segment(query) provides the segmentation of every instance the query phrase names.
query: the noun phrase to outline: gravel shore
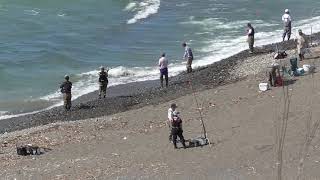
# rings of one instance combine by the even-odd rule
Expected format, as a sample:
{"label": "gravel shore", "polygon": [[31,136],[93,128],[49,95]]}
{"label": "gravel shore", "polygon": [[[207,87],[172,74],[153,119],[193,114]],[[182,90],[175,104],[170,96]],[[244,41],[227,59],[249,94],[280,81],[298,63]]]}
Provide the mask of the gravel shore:
{"label": "gravel shore", "polygon": [[[72,121],[109,115],[125,111],[142,107],[150,104],[155,105],[166,102],[171,100],[191,93],[190,81],[194,91],[200,91],[227,84],[232,83],[245,78],[247,74],[239,68],[239,64],[246,64],[251,65],[247,62],[255,58],[255,63],[249,68],[259,72],[268,62],[263,59],[270,59],[270,53],[274,52],[277,44],[279,49],[291,50],[296,47],[292,39],[285,42],[257,47],[255,54],[249,54],[248,51],[243,51],[237,54],[208,66],[199,68],[190,74],[182,73],[170,79],[169,88],[165,89],[159,88],[158,81],[149,81],[133,83],[111,87],[109,90],[109,96],[105,99],[97,99],[97,92],[90,93],[81,97],[73,102],[73,107],[71,112],[65,112],[63,108],[59,107],[39,113],[8,119],[0,120],[0,134],[51,123],[65,121]],[[313,39],[316,43],[320,38],[320,34],[318,33],[313,35]],[[245,71],[251,73],[250,71]],[[246,61],[245,63],[241,62]]]}
{"label": "gravel shore", "polygon": [[[264,180],[277,179],[277,170],[278,130],[281,126],[281,118],[283,114],[283,88],[275,87],[263,93],[258,91],[258,83],[266,80],[263,68],[252,68],[256,66],[266,66],[273,61],[271,54],[262,54],[242,59],[243,63],[236,63],[233,70],[226,72],[231,77],[240,75],[246,77],[234,83],[229,83],[212,88],[203,85],[195,94],[198,100],[211,144],[207,146],[175,150],[172,144],[168,142],[168,129],[165,123],[168,106],[173,102],[177,103],[183,122],[184,135],[186,139],[199,136],[201,132],[201,127],[197,104],[193,95],[188,92],[178,98],[167,100],[163,98],[164,103],[157,102],[138,108],[140,104],[133,105],[130,110],[110,115],[70,122],[64,121],[0,135],[0,179],[85,179],[111,179],[135,180],[173,179],[182,180],[188,179],[203,180],[209,179],[226,180]],[[318,179],[319,175],[320,149],[319,129],[311,138],[309,150],[301,153],[302,146],[306,141],[306,133],[315,126],[319,116],[320,100],[318,91],[320,75],[316,72],[314,76],[308,75],[295,78],[294,84],[288,86],[291,102],[283,153],[283,179],[296,179],[297,171],[302,155],[305,159],[302,179]],[[30,144],[50,149],[41,156],[17,156],[15,150],[16,144]],[[314,63],[319,68],[320,58],[309,58],[298,65]],[[313,48],[313,55],[320,55],[320,48]],[[174,87],[188,87],[187,83],[183,82]],[[155,95],[155,97],[163,97],[167,94]],[[309,122],[311,111],[313,117]],[[194,73],[204,73],[200,70]],[[280,61],[288,61],[288,58]]]}

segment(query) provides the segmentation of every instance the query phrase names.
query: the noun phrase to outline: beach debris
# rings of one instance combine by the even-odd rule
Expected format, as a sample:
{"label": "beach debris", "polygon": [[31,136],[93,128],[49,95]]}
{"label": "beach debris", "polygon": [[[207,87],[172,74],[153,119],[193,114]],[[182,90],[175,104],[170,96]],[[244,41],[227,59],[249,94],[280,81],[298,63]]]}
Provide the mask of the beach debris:
{"label": "beach debris", "polygon": [[43,154],[43,151],[40,150],[42,149],[38,146],[30,144],[26,144],[28,145],[21,145],[16,147],[17,153],[19,155],[25,156],[30,155],[39,155]]}
{"label": "beach debris", "polygon": [[8,143],[9,142],[5,141],[2,143],[2,147],[7,147]]}
{"label": "beach debris", "polygon": [[215,107],[217,105],[215,104],[210,102],[209,105],[209,107]]}
{"label": "beach debris", "polygon": [[263,92],[268,90],[269,88],[268,83],[259,83],[259,90]]}
{"label": "beach debris", "polygon": [[123,137],[123,140],[127,140],[127,137]]}
{"label": "beach debris", "polygon": [[111,153],[113,157],[114,156],[119,157],[120,155],[116,153]]}

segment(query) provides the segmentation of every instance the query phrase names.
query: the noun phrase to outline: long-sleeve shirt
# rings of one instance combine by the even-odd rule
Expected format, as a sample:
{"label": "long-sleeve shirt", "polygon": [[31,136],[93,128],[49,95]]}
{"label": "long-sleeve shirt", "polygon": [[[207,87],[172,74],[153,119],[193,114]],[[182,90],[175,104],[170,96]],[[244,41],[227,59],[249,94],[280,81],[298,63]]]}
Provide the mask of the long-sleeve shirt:
{"label": "long-sleeve shirt", "polygon": [[99,83],[108,83],[108,73],[104,71],[102,71],[98,73],[99,77],[99,81],[98,79]]}
{"label": "long-sleeve shirt", "polygon": [[247,29],[247,35],[250,36],[254,36],[255,32],[254,33],[254,29],[255,28],[251,27]]}
{"label": "long-sleeve shirt", "polygon": [[284,24],[284,26],[288,27],[291,26],[291,22],[292,20],[290,14],[285,13],[282,17],[282,20]]}
{"label": "long-sleeve shirt", "polygon": [[194,59],[193,58],[193,54],[192,51],[190,47],[186,46],[185,49],[184,57],[185,59],[190,58]]}
{"label": "long-sleeve shirt", "polygon": [[73,84],[69,81],[66,81],[62,83],[60,87],[61,88],[61,92],[64,93],[71,93],[72,85]]}
{"label": "long-sleeve shirt", "polygon": [[174,112],[171,107],[170,109],[169,107],[168,112],[168,120],[171,121],[173,120],[173,116]]}
{"label": "long-sleeve shirt", "polygon": [[307,39],[305,34],[299,35],[301,34],[298,34],[297,39],[297,47],[298,49],[307,48],[308,46],[308,41],[307,40],[309,39]]}
{"label": "long-sleeve shirt", "polygon": [[160,69],[164,69],[168,67],[168,61],[165,57],[161,57],[159,60],[159,67]]}

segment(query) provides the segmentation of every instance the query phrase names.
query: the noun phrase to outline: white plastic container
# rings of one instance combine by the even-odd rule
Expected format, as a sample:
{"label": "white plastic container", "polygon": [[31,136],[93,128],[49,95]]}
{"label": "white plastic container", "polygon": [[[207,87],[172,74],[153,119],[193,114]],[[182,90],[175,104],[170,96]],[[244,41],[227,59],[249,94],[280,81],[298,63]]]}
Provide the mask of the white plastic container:
{"label": "white plastic container", "polygon": [[311,66],[307,64],[305,64],[304,66],[303,64],[303,69],[305,72],[309,72]]}
{"label": "white plastic container", "polygon": [[269,83],[259,83],[259,90],[262,91],[267,91],[269,87],[268,84]]}

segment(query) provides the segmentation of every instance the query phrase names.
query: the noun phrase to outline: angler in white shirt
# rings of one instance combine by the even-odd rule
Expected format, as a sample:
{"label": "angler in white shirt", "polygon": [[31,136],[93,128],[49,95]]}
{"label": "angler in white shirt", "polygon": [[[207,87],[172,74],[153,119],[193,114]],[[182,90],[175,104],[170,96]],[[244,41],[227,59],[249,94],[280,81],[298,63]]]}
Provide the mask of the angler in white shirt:
{"label": "angler in white shirt", "polygon": [[283,40],[284,42],[286,35],[288,39],[289,40],[290,40],[291,32],[292,25],[291,27],[291,25],[292,19],[290,15],[290,13],[288,9],[285,9],[285,14],[283,14],[282,19],[284,25]]}
{"label": "angler in white shirt", "polygon": [[174,103],[173,103],[168,110],[168,116],[167,123],[169,127],[169,140],[171,143],[172,139],[171,126],[171,124],[172,120],[173,122],[174,112],[176,111],[177,105]]}

